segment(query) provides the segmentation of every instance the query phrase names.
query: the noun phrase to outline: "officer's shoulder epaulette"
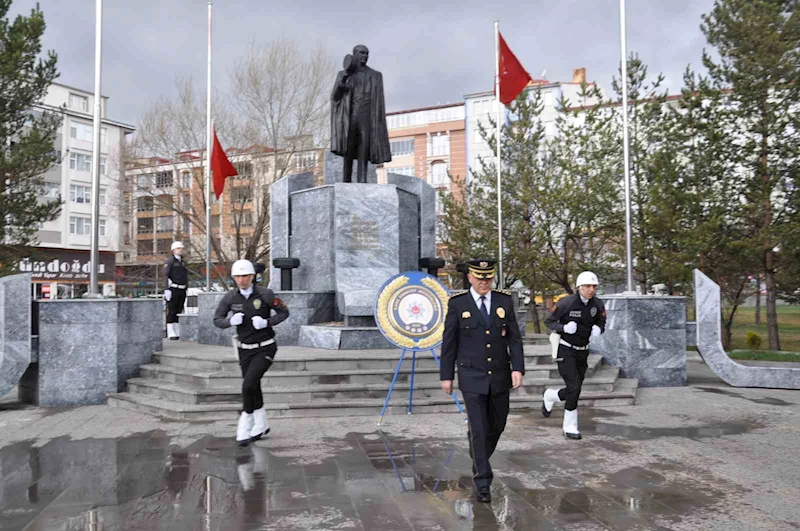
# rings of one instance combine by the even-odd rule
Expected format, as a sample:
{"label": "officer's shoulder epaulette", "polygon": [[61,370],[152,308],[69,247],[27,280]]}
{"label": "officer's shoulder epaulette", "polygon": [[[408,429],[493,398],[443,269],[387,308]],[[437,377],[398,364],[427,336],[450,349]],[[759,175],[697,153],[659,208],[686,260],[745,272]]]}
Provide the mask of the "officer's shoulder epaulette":
{"label": "officer's shoulder epaulette", "polygon": [[464,295],[468,293],[468,290],[460,290],[456,291],[451,291],[450,293],[450,297],[451,299]]}
{"label": "officer's shoulder epaulette", "polygon": [[509,290],[493,289],[492,291],[494,292],[503,294],[511,296],[512,294],[511,290]]}

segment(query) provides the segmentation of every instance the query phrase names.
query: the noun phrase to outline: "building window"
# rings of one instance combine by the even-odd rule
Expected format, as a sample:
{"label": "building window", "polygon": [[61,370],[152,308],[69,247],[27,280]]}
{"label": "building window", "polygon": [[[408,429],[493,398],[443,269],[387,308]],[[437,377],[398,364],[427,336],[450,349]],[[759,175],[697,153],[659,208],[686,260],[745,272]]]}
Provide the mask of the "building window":
{"label": "building window", "polygon": [[70,187],[70,202],[75,203],[89,204],[91,201],[91,191],[90,187],[86,186],[76,185],[72,184]]}
{"label": "building window", "polygon": [[101,188],[99,192],[99,205],[101,206],[105,206],[106,204],[106,190]]}
{"label": "building window", "polygon": [[153,180],[152,176],[147,174],[137,176],[137,187],[143,190],[147,190],[153,186]]}
{"label": "building window", "polygon": [[45,182],[44,197],[53,198],[58,198],[60,195],[60,190],[61,186],[57,183]]}
{"label": "building window", "polygon": [[253,174],[252,167],[252,162],[248,161],[239,162],[233,163],[234,167],[237,172],[237,176],[233,177],[236,179],[251,179]]}
{"label": "building window", "polygon": [[551,92],[546,92],[544,95],[544,105],[546,108],[555,106],[554,105],[554,94]]}
{"label": "building window", "polygon": [[188,171],[183,171],[181,174],[181,185],[182,187],[187,189],[191,188],[191,173]]}
{"label": "building window", "polygon": [[172,172],[160,172],[156,174],[155,184],[157,188],[162,188],[171,187],[173,184],[173,176]]}
{"label": "building window", "polygon": [[99,234],[100,237],[105,237],[106,235],[106,220],[102,219],[100,219],[98,224]]}
{"label": "building window", "polygon": [[443,198],[441,193],[437,192],[435,198],[436,196],[435,205],[435,211],[437,216],[442,216],[445,214],[444,203]]}
{"label": "building window", "polygon": [[238,219],[240,224],[239,227],[253,227],[253,213],[249,211],[244,211],[246,212],[242,212],[240,216],[232,216],[232,225],[235,229],[235,224]]}
{"label": "building window", "polygon": [[448,156],[450,151],[449,135],[440,134],[436,136],[431,137],[432,140],[430,156]]}
{"label": "building window", "polygon": [[131,222],[126,221],[124,222],[123,223],[123,240],[125,245],[130,245],[131,241]]}
{"label": "building window", "polygon": [[232,201],[237,204],[247,202],[252,200],[253,192],[252,187],[243,186],[245,187],[237,187],[232,189]]}
{"label": "building window", "polygon": [[137,234],[150,234],[153,232],[154,226],[153,222],[153,218],[142,218],[137,220]]}
{"label": "building window", "polygon": [[183,220],[183,225],[182,232],[187,235],[191,234],[190,233],[191,225],[191,221],[189,216],[185,214],[182,218]]}
{"label": "building window", "polygon": [[156,219],[156,233],[172,233],[174,230],[173,216],[162,216],[157,218]]}
{"label": "building window", "polygon": [[415,170],[414,166],[403,166],[405,167],[387,168],[386,171],[387,173],[403,175],[412,177],[415,176]]}
{"label": "building window", "polygon": [[83,112],[88,112],[88,97],[75,94],[71,93],[69,97],[69,108],[77,110]]}
{"label": "building window", "polygon": [[414,155],[414,139],[408,139],[406,140],[399,140],[391,141],[390,144],[391,152],[392,156]]}
{"label": "building window", "polygon": [[90,218],[81,217],[75,216],[70,216],[70,234],[79,235],[91,235],[91,227]]}
{"label": "building window", "polygon": [[191,196],[189,193],[185,193],[182,197],[182,208],[184,212],[190,212],[191,210],[192,205]]}
{"label": "building window", "polygon": [[126,192],[124,193],[123,210],[123,216],[127,216],[131,215],[131,198],[130,193]]}
{"label": "building window", "polygon": [[[78,171],[91,172],[92,164],[92,155],[73,152],[70,155],[70,169]],[[101,175],[105,175],[106,165],[106,157],[101,157],[100,162],[100,171]]]}
{"label": "building window", "polygon": [[154,244],[153,240],[139,240],[137,243],[137,254],[143,256],[150,256],[154,254],[153,245]]}
{"label": "building window", "polygon": [[169,239],[159,239],[157,242],[157,254],[166,254],[171,252],[171,247],[172,241]]}
{"label": "building window", "polygon": [[148,212],[153,210],[154,205],[154,201],[153,197],[149,196],[144,196],[137,198],[137,211],[142,212]]}
{"label": "building window", "polygon": [[442,162],[435,162],[431,167],[431,173],[430,184],[435,187],[441,187],[449,185],[449,178],[447,172],[448,168],[446,163]]}
{"label": "building window", "polygon": [[312,151],[308,152],[299,153],[295,155],[296,163],[296,170],[306,170],[314,168],[317,164],[318,160],[316,151]]}

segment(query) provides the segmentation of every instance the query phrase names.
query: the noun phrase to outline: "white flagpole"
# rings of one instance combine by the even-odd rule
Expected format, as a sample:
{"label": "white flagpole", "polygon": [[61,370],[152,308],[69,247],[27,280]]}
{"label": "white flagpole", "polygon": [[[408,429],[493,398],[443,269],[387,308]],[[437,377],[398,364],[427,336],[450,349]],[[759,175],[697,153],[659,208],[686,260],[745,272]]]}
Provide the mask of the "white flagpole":
{"label": "white flagpole", "polygon": [[211,94],[212,72],[212,0],[208,1],[208,56],[207,79],[207,135],[206,166],[205,170],[206,178],[206,225],[207,229],[206,240],[206,288],[209,293],[211,289],[211,270],[212,266],[211,253],[212,230],[211,223],[211,200],[212,196],[211,179],[212,128],[213,126],[211,118]]}
{"label": "white flagpole", "polygon": [[103,0],[96,0],[95,68],[94,100],[92,166],[92,198],[90,268],[90,277],[89,296],[99,296],[98,276],[99,266],[99,229],[100,213],[99,208],[101,145],[102,123],[101,125],[102,107],[101,85],[102,75],[102,36]]}
{"label": "white flagpole", "polygon": [[629,128],[627,82],[627,75],[628,71],[627,64],[626,25],[625,0],[620,0],[620,20],[622,96],[623,120],[624,181],[626,216],[626,259],[627,293],[635,294],[632,261],[632,220],[631,197],[629,144]]}
{"label": "white flagpole", "polygon": [[498,237],[498,287],[504,288],[503,263],[502,205],[502,199],[501,176],[502,169],[501,152],[501,132],[502,124],[501,115],[502,105],[500,99],[500,69],[499,62],[500,58],[499,45],[499,21],[495,21],[496,69],[495,95],[496,97],[496,137],[497,159],[497,183]]}

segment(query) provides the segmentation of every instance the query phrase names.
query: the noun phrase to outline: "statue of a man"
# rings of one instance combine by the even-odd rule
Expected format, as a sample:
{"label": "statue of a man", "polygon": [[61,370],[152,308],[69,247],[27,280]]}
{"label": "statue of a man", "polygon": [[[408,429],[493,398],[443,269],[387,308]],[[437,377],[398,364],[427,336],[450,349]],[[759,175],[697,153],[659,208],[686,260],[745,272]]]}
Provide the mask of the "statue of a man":
{"label": "statue of a man", "polygon": [[380,164],[392,161],[385,115],[385,105],[382,74],[366,66],[369,55],[368,48],[362,44],[354,47],[352,56],[345,57],[345,69],[339,72],[331,95],[331,150],[334,154],[344,157],[344,182],[352,182],[352,168],[354,159],[358,160],[357,183],[367,183],[367,163]]}

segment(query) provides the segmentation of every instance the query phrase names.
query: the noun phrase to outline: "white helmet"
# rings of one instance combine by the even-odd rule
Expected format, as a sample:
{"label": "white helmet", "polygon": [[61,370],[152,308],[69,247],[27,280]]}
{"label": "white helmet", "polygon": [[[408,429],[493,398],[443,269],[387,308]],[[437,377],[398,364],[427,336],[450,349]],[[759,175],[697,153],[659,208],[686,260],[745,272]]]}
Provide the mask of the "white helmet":
{"label": "white helmet", "polygon": [[171,250],[173,251],[179,248],[184,248],[184,245],[179,241],[174,241],[171,246]]}
{"label": "white helmet", "polygon": [[593,272],[589,271],[584,271],[577,277],[576,286],[579,287],[583,285],[593,285],[597,286],[599,283],[597,276]]}
{"label": "white helmet", "polygon": [[255,270],[253,264],[248,260],[237,260],[232,266],[231,272],[231,276],[252,275],[256,275]]}

